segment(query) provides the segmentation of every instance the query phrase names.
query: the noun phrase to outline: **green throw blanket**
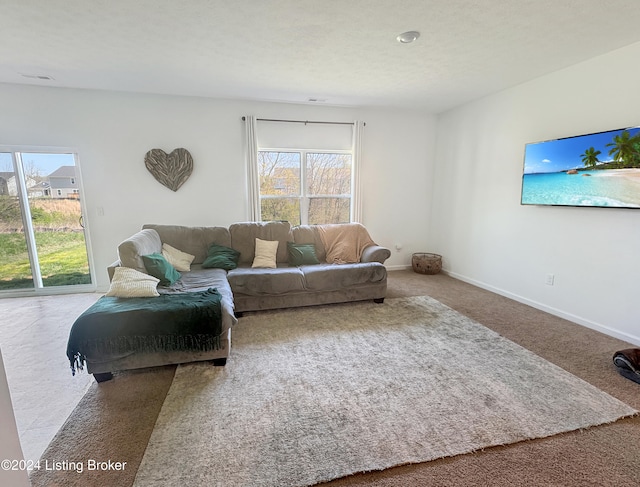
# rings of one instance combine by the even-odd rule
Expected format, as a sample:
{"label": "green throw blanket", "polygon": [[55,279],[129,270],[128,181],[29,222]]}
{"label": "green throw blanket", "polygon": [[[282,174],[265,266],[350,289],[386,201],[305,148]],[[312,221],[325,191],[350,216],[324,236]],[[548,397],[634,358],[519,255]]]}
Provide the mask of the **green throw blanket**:
{"label": "green throw blanket", "polygon": [[87,355],[107,360],[136,352],[152,352],[185,350],[194,351],[206,351],[219,349],[222,330],[221,303],[221,294],[215,289],[211,288],[205,291],[180,294],[163,294],[158,297],[142,298],[128,298],[102,297],[75,321],[70,332],[67,349],[67,356],[70,361],[72,373],[83,368]]}

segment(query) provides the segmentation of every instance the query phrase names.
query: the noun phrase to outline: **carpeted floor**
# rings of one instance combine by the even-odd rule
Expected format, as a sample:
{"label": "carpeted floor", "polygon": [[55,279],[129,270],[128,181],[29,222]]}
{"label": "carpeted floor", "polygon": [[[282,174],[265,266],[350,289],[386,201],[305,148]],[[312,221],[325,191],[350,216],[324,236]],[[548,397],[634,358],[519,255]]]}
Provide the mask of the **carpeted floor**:
{"label": "carpeted floor", "polygon": [[[352,475],[323,485],[341,486],[472,485],[553,485],[564,486],[639,485],[640,479],[640,418],[635,417],[610,424],[478,452],[424,463],[393,468],[381,472]],[[122,471],[37,471],[32,474],[32,485],[109,485],[130,486],[133,481],[174,374],[174,367],[164,367],[146,371],[117,374],[115,380],[100,385],[94,384],[56,437],[42,458],[51,461],[119,461],[127,463]],[[407,271],[390,272],[388,297],[429,295],[590,383],[635,408],[640,408],[640,386],[619,376],[610,362],[613,351],[630,346],[625,343],[461,282],[444,275],[426,276]],[[174,459],[178,466],[181,459]]]}
{"label": "carpeted floor", "polygon": [[[387,299],[384,304],[364,302],[263,312],[242,317],[234,330],[234,352],[223,369],[205,363],[179,365],[134,482],[134,487],[154,487],[162,484],[192,486],[256,487],[307,486],[361,472],[379,471],[395,466],[422,462],[608,423],[638,413],[620,401],[428,296]],[[176,469],[175,456],[180,456],[184,465]]]}

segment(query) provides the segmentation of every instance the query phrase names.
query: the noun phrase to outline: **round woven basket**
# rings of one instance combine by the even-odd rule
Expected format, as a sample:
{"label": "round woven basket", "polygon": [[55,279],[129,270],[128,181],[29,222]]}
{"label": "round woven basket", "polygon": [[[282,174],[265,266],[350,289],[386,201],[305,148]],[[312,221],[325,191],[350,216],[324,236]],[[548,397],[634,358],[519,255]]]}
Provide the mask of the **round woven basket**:
{"label": "round woven basket", "polygon": [[438,274],[442,268],[442,256],[437,254],[429,253],[414,253],[412,256],[412,267],[415,272],[423,274],[430,274],[428,275]]}

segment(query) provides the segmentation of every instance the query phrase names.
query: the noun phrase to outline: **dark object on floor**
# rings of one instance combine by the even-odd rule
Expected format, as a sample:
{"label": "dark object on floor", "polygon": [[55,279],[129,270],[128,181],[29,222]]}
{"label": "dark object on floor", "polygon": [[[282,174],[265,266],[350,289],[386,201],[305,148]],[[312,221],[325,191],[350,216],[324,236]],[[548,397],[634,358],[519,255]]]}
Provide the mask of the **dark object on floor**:
{"label": "dark object on floor", "polygon": [[108,373],[95,373],[93,374],[96,381],[97,382],[99,383],[111,380],[113,376],[111,372],[106,372]]}
{"label": "dark object on floor", "polygon": [[630,349],[627,349],[616,352],[613,357],[613,361],[618,371],[622,376],[640,384],[640,349],[634,348]]}

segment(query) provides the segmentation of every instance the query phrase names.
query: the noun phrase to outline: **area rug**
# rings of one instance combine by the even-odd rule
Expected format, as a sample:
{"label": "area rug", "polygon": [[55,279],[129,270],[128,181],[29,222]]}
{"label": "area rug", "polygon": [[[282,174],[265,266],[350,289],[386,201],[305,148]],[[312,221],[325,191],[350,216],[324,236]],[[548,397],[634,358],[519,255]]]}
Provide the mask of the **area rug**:
{"label": "area rug", "polygon": [[610,422],[637,413],[634,409],[437,301],[424,297],[389,299],[383,305],[368,302],[257,313],[243,317],[233,331],[233,348],[225,368],[203,363],[179,366],[134,482],[137,487],[168,485],[201,486],[307,486],[352,474],[472,452],[484,448],[548,436]]}

